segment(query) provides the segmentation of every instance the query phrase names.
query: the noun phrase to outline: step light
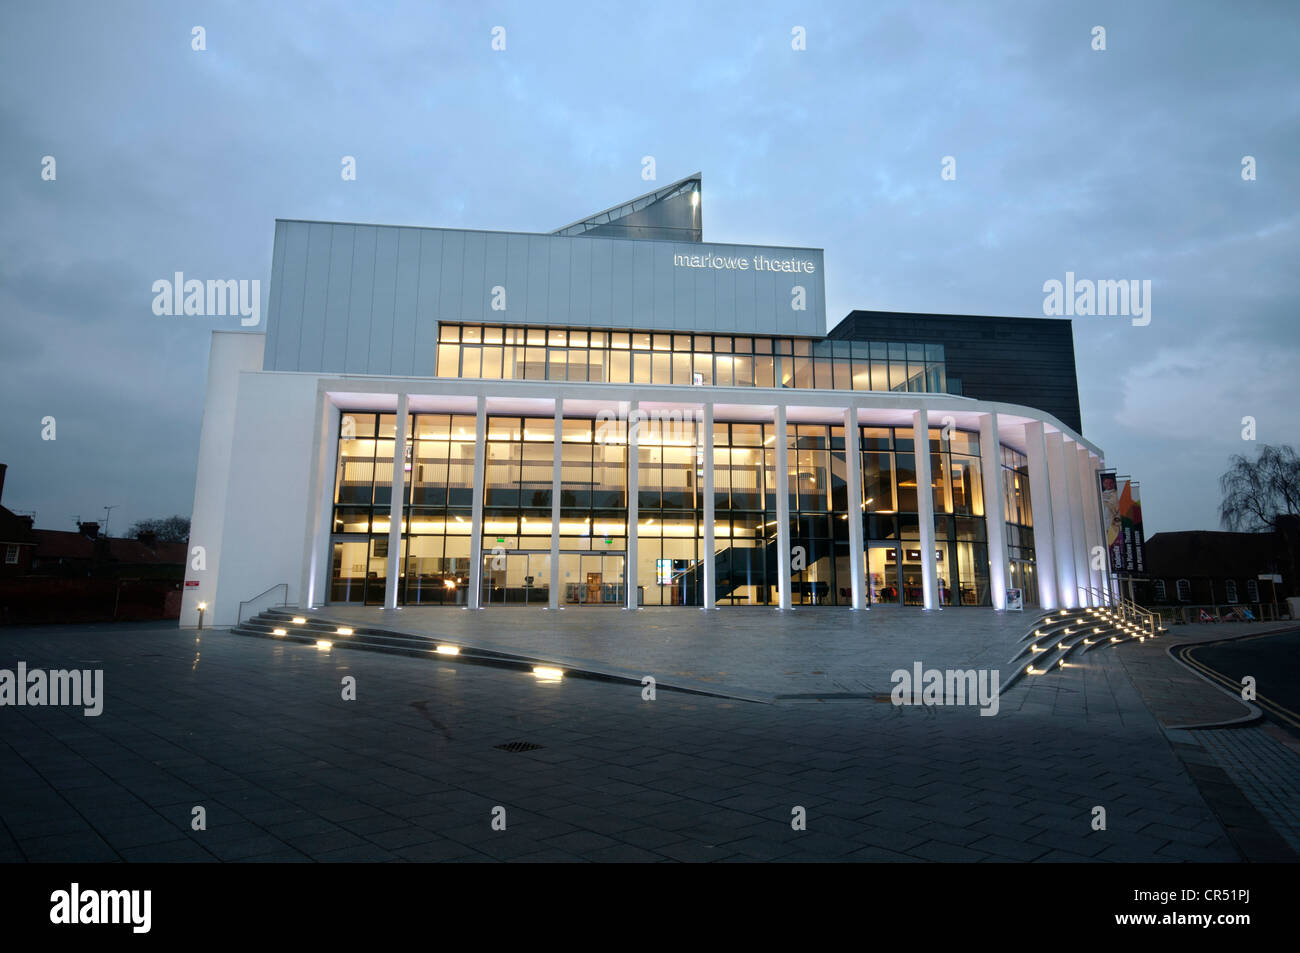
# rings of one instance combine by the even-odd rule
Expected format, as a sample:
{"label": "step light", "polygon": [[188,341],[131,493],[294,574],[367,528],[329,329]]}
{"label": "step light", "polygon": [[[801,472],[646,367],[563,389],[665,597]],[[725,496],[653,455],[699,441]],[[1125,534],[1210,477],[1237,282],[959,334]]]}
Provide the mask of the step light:
{"label": "step light", "polygon": [[306,624],[307,620],[305,617],[297,616],[292,618],[292,623],[298,625]]}
{"label": "step light", "polygon": [[559,682],[565,674],[563,670],[558,668],[542,666],[536,666],[532,669],[532,673],[539,681],[548,682]]}
{"label": "step light", "polygon": [[333,642],[326,640],[318,640],[315,644],[315,646],[318,650],[327,651],[331,649]]}
{"label": "step light", "polygon": [[272,634],[275,636],[283,636],[287,635],[287,631],[283,628],[274,628]]}
{"label": "step light", "polygon": [[354,629],[347,627],[338,627],[336,630],[336,634],[345,636],[349,636],[354,634]]}
{"label": "step light", "polygon": [[459,647],[448,645],[438,645],[435,650],[436,654],[449,655],[458,655],[460,651]]}

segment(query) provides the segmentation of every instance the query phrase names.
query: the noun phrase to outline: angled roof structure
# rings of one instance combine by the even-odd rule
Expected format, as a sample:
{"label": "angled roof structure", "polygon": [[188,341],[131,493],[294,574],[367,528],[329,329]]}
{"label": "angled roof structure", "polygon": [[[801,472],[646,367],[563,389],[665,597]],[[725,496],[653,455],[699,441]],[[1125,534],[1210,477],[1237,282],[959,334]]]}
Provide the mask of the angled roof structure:
{"label": "angled roof structure", "polygon": [[697,173],[556,230],[551,234],[563,236],[590,236],[702,242],[701,173]]}

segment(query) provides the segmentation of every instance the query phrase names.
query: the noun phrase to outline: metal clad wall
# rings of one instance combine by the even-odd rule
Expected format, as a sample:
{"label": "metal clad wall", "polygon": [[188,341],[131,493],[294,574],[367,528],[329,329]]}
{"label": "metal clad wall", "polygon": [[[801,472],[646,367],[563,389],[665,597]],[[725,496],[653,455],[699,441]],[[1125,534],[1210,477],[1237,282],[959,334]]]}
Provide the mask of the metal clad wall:
{"label": "metal clad wall", "polygon": [[[376,261],[377,229],[354,229],[355,246],[352,269],[352,287],[350,298],[349,318],[344,366],[344,373],[367,373],[367,369]],[[298,368],[302,370],[317,370],[309,368]]]}
{"label": "metal clad wall", "polygon": [[321,361],[321,366],[332,367],[345,367],[350,309],[355,232],[349,226],[335,225],[332,229],[329,268],[329,276]]}
{"label": "metal clad wall", "polygon": [[[323,320],[326,312],[331,266],[332,225],[314,223],[309,226],[302,315],[320,315]],[[300,332],[300,341],[297,356],[298,366],[315,366],[322,362],[325,333],[304,333]]]}
{"label": "metal clad wall", "polygon": [[400,229],[398,236],[397,288],[395,297],[392,354],[392,373],[403,376],[413,375],[415,333],[419,319],[418,302],[418,293],[420,261],[420,232],[410,229]]}
{"label": "metal clad wall", "polygon": [[441,290],[440,267],[442,243],[442,233],[425,230],[420,230],[420,266],[418,296],[418,318],[416,327],[413,360],[413,372],[415,376],[434,377],[436,363],[435,345],[437,316]]}
{"label": "metal clad wall", "polygon": [[[266,370],[433,377],[438,322],[477,322],[823,336],[825,325],[823,257],[821,250],[693,243],[284,221],[277,223],[267,321]],[[750,258],[749,270],[676,266],[674,255]],[[771,259],[812,261],[814,274],[753,270],[752,259],[761,254]],[[808,310],[797,312],[790,309],[793,286],[805,287]],[[506,310],[492,310],[492,287],[506,288]]]}
{"label": "metal clad wall", "polygon": [[279,324],[278,317],[280,309],[279,300],[283,292],[283,264],[285,240],[285,233],[288,227],[287,223],[276,221],[271,278],[271,285],[268,291],[267,300],[268,304],[263,326],[267,339],[264,343],[264,360],[267,366],[272,366],[272,349],[276,340],[269,330]]}

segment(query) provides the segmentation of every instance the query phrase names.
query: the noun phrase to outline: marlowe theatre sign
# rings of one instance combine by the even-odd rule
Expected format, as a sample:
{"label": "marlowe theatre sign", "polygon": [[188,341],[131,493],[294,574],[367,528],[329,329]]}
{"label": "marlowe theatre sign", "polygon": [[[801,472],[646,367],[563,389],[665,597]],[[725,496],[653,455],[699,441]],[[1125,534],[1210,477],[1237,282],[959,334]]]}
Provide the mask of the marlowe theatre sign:
{"label": "marlowe theatre sign", "polygon": [[740,256],[725,256],[708,253],[691,255],[674,254],[673,263],[675,267],[724,270],[746,270],[814,274],[816,266],[814,262],[795,258],[773,259],[761,254],[756,254],[752,257]]}

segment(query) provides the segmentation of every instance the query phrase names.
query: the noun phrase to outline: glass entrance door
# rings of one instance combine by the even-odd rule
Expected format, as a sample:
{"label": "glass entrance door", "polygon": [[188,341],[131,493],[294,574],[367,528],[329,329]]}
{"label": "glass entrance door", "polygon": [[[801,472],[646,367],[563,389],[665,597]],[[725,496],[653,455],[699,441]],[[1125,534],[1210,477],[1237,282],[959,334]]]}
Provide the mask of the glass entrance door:
{"label": "glass entrance door", "polygon": [[623,554],[597,553],[561,553],[560,569],[563,604],[571,606],[591,605],[620,606],[624,599],[624,572],[625,560]]}
{"label": "glass entrance door", "polygon": [[902,590],[899,571],[899,549],[895,543],[869,543],[865,555],[867,566],[867,581],[870,604],[900,604],[902,600]]}
{"label": "glass entrance door", "polygon": [[482,602],[483,606],[514,605],[546,606],[549,602],[550,552],[506,552],[484,554],[482,590]]}

